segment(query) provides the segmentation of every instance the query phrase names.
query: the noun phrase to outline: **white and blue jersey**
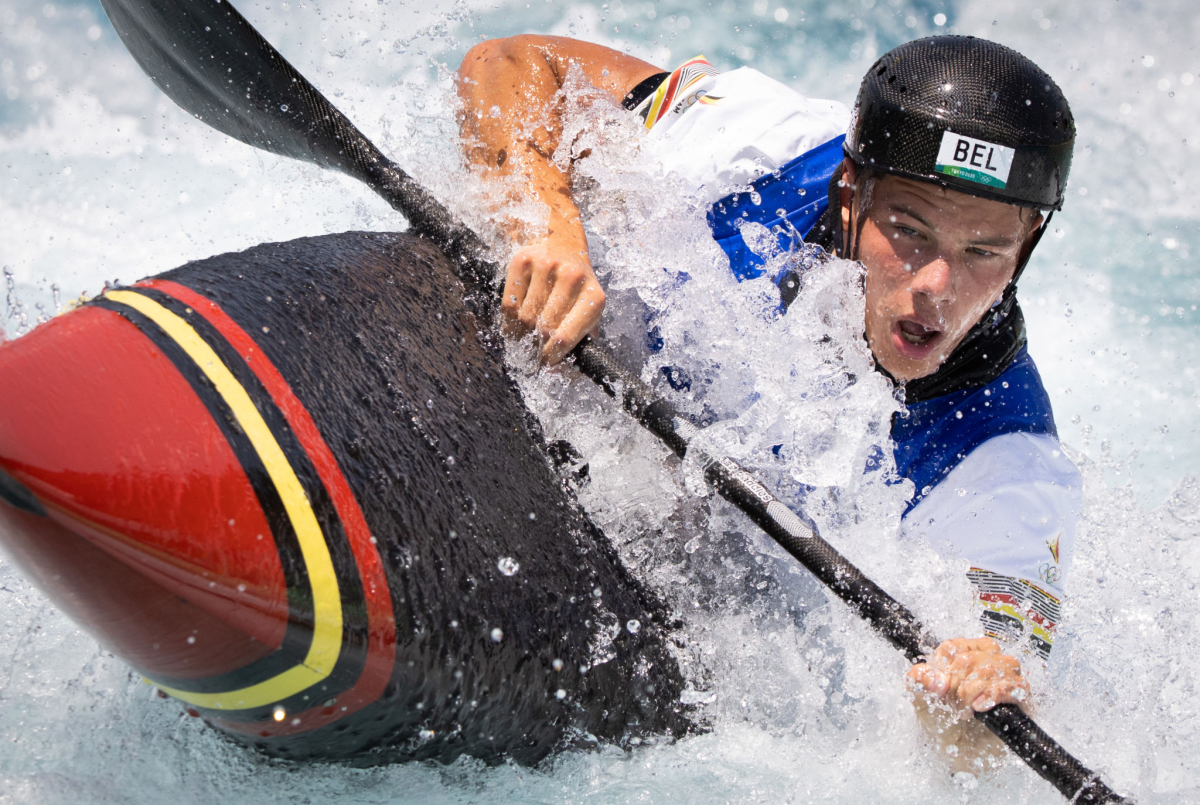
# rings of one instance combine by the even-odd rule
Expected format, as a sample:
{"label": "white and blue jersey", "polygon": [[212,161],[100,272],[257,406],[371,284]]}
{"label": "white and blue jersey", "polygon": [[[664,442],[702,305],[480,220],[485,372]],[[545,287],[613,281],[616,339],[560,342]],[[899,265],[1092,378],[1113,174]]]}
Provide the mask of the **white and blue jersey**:
{"label": "white and blue jersey", "polygon": [[[985,633],[1002,638],[1028,637],[1032,649],[1044,658],[1049,655],[1071,558],[1081,501],[1081,476],[1060,448],[1048,397],[1028,350],[1023,346],[1009,366],[990,383],[910,404],[893,422],[892,435],[898,475],[913,481],[916,490],[903,517],[903,535],[923,538],[945,555],[967,559],[982,607],[981,618]],[[815,225],[827,208],[829,182],[842,160],[842,145],[850,120],[850,111],[837,102],[810,99],[749,67],[719,74],[702,56],[675,70],[633,109],[648,129],[646,140],[664,166],[712,202],[708,223],[738,279],[762,276],[764,261],[747,248],[739,230],[744,221],[777,227],[783,251]]]}

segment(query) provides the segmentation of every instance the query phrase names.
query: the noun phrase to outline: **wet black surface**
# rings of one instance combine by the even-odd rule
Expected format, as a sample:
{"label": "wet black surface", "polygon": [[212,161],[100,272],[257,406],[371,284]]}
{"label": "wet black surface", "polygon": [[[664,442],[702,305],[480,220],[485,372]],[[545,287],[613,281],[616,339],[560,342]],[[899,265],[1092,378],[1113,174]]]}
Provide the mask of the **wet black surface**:
{"label": "wet black surface", "polygon": [[[507,757],[530,764],[587,734],[611,742],[649,734],[681,734],[690,723],[678,702],[683,681],[669,649],[670,627],[661,601],[625,569],[605,537],[585,516],[548,458],[546,447],[503,363],[499,345],[464,304],[462,288],[444,256],[427,242],[407,235],[349,233],[262,246],[193,263],[162,276],[209,296],[253,336],[310,412],[359,502],[383,560],[396,613],[396,668],[382,700],[315,733],[258,744],[269,753],[296,758],[340,758],[368,762],[420,759],[450,760],[463,752],[492,762]],[[350,629],[344,651],[362,656],[364,635]],[[511,577],[497,568],[504,556],[520,564]],[[634,619],[641,625],[634,634],[625,625]]]}

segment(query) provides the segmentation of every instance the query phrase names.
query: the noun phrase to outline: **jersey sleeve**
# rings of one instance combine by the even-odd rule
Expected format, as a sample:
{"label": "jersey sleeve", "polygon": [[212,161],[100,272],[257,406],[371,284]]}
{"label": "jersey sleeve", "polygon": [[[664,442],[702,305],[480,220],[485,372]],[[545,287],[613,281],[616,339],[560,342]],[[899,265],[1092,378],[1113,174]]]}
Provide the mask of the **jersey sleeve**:
{"label": "jersey sleeve", "polygon": [[1049,658],[1071,561],[1081,504],[1081,476],[1054,436],[1046,434],[1010,433],[988,439],[969,453],[903,520],[904,535],[924,537],[939,553],[966,559],[970,564],[969,578],[978,591],[984,633],[997,638],[1011,640],[1027,636],[1031,650],[1043,658]]}
{"label": "jersey sleeve", "polygon": [[666,169],[698,189],[706,188],[715,200],[785,165],[796,157],[844,134],[849,122],[849,109],[835,101],[812,99],[748,66],[721,74],[702,55],[683,64],[658,84],[657,88],[633,110],[648,131],[645,143]]}

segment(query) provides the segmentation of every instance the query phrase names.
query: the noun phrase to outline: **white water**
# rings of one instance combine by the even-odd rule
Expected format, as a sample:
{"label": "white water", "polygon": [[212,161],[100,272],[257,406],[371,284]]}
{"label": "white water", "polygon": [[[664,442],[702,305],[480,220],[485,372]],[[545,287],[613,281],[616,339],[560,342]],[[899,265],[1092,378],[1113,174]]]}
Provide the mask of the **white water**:
{"label": "white water", "polygon": [[[1192,262],[1200,207],[1189,190],[1200,183],[1200,62],[1193,49],[1200,26],[1188,2],[1017,2],[1001,13],[985,2],[799,2],[744,4],[628,3],[316,4],[270,1],[239,6],[272,41],[376,142],[444,198],[468,209],[443,82],[473,40],[527,30],[570,34],[624,48],[666,67],[700,52],[726,68],[748,63],[813,95],[851,102],[860,76],[877,53],[912,36],[953,28],[1015,45],[1054,75],[1072,102],[1081,131],[1067,203],[1021,284],[1033,351],[1052,396],[1061,434],[1085,470],[1085,516],[1053,664],[1033,673],[1038,721],[1110,782],[1148,802],[1187,802],[1200,798],[1200,744],[1194,710],[1200,558],[1200,380],[1190,360],[1200,346],[1200,273]],[[19,802],[583,801],[1056,801],[1054,792],[1016,761],[982,782],[956,782],[922,742],[903,691],[904,661],[839,606],[819,606],[821,595],[723,505],[694,495],[704,489],[593,390],[560,371],[522,380],[531,402],[588,457],[593,481],[580,495],[632,563],[659,585],[689,622],[686,663],[709,713],[712,732],[668,746],[563,756],[547,769],[403,766],[369,771],[274,765],[228,745],[150,690],[53,610],[6,565],[0,568],[0,800]],[[321,232],[403,226],[384,204],[352,181],[254,151],[196,123],[159,94],[123,50],[96,4],[10,0],[0,10],[1,261],[18,287],[0,320],[11,336],[53,305],[51,284],[67,299],[220,252]],[[807,286],[795,312],[775,321],[762,315],[767,288],[728,280],[699,213],[636,169],[628,128],[613,126],[580,171],[597,180],[587,208],[594,255],[614,301],[607,332],[632,356],[640,354],[643,313],[656,311],[670,361],[693,372],[694,400],[722,418],[708,437],[787,490],[799,482],[842,489],[809,502],[827,538],[943,634],[971,630],[970,596],[960,570],[918,546],[895,543],[899,491],[856,471],[894,405],[853,338],[854,299],[841,263]],[[833,359],[863,378],[834,399],[839,373],[812,374]],[[786,607],[816,607],[799,632]],[[834,334],[840,355],[814,343],[822,331]]]}

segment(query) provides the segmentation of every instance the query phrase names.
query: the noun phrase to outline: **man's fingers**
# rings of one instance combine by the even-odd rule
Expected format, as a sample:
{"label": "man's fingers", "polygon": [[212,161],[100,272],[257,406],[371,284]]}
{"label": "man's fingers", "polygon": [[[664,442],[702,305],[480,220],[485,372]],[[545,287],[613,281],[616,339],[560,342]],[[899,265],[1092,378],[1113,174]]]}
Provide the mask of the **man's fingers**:
{"label": "man's fingers", "polygon": [[946,641],[939,645],[929,662],[910,669],[908,678],[920,683],[928,691],[946,699],[962,711],[986,711],[1000,703],[1020,703],[1028,696],[1028,684],[1023,678],[1019,661],[1013,657],[1003,654],[1000,646],[993,638],[959,638]]}
{"label": "man's fingers", "polygon": [[987,678],[982,678],[977,674],[973,674],[961,681],[956,691],[956,697],[959,707],[964,710],[973,709],[989,709],[995,703],[990,701],[993,690],[995,680]]}
{"label": "man's fingers", "polygon": [[586,278],[582,268],[575,266],[559,266],[555,273],[555,280],[549,296],[538,317],[537,326],[543,339],[547,339],[556,331],[575,305],[581,294]]}
{"label": "man's fingers", "polygon": [[955,658],[970,652],[982,652],[988,654],[999,654],[1001,650],[999,645],[994,639],[987,637],[980,638],[960,638],[948,640],[941,643],[935,651],[934,658],[935,664],[940,663],[951,664]]}
{"label": "man's fingers", "polygon": [[924,690],[937,696],[943,696],[946,692],[949,680],[946,674],[939,670],[932,668],[927,663],[921,663],[911,667],[907,675],[910,681],[918,685]]}
{"label": "man's fingers", "polygon": [[1027,692],[1028,686],[1022,676],[1018,661],[1011,657],[977,652],[961,665],[956,662],[952,668],[953,681],[951,689],[960,708],[981,711],[989,710],[998,703],[1018,703],[1020,697],[1013,694],[1018,689]]}
{"label": "man's fingers", "polygon": [[569,312],[562,320],[557,329],[551,334],[543,348],[543,360],[550,365],[558,363],[591,331],[595,331],[604,308],[605,295],[598,285],[590,284],[583,289]]}
{"label": "man's fingers", "polygon": [[502,311],[506,318],[515,319],[526,297],[532,272],[533,261],[527,257],[518,254],[509,264],[506,274],[502,298]]}
{"label": "man's fingers", "polygon": [[588,332],[596,334],[605,302],[605,296],[586,260],[560,259],[547,251],[545,244],[525,247],[513,257],[506,272],[502,303],[504,318],[513,328],[513,335],[536,328],[544,340],[543,357],[547,363],[558,363]]}
{"label": "man's fingers", "polygon": [[991,709],[998,704],[1007,703],[1020,705],[1028,696],[1028,686],[1023,679],[1006,679],[992,679],[978,691],[972,690],[962,697],[963,701],[972,709],[977,712],[983,712]]}
{"label": "man's fingers", "polygon": [[1002,650],[998,642],[992,638],[988,637],[981,637],[967,640],[967,650],[980,651],[987,654],[1001,654]]}
{"label": "man's fingers", "polygon": [[532,267],[532,271],[526,296],[517,313],[517,318],[526,328],[533,329],[537,327],[539,315],[545,306],[551,292],[555,269],[553,264],[546,261],[535,261]]}

